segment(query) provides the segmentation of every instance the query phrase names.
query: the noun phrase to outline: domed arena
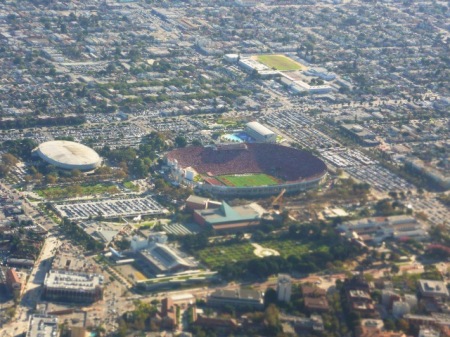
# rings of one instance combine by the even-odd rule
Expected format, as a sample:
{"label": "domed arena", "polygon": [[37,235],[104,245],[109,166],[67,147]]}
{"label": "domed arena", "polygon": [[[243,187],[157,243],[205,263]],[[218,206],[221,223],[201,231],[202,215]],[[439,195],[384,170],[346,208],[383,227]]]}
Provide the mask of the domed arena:
{"label": "domed arena", "polygon": [[70,141],[51,141],[40,144],[34,152],[44,161],[59,168],[72,170],[76,169],[85,171],[94,169],[101,165],[101,159],[97,152],[90,148],[82,144]]}
{"label": "domed arena", "polygon": [[172,176],[177,181],[209,192],[219,196],[264,196],[277,194],[284,190],[288,193],[293,193],[317,187],[327,174],[327,168],[324,162],[309,152],[275,144],[265,143],[242,143],[238,144],[223,144],[203,147],[197,146],[175,149],[166,155],[167,164],[171,167]]}

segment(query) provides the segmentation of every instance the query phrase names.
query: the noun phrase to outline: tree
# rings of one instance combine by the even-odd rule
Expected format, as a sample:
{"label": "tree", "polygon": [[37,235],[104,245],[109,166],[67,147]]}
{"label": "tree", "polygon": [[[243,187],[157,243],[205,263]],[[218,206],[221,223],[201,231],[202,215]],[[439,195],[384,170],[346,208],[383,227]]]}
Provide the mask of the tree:
{"label": "tree", "polygon": [[2,159],[3,163],[7,166],[12,166],[16,165],[19,161],[15,156],[9,153],[6,153],[2,155]]}
{"label": "tree", "polygon": [[266,333],[269,335],[276,336],[278,332],[280,332],[279,310],[278,309],[274,304],[270,304],[266,309],[264,314],[264,318],[266,326]]}
{"label": "tree", "polygon": [[83,174],[80,170],[76,169],[75,169],[71,171],[71,176],[74,178],[80,178]]}
{"label": "tree", "polygon": [[264,303],[265,307],[267,307],[272,304],[276,304],[277,300],[277,292],[272,288],[267,288],[267,289],[264,295]]}
{"label": "tree", "polygon": [[49,184],[55,184],[57,180],[57,177],[55,175],[51,174],[47,175],[45,179],[48,185]]}
{"label": "tree", "polygon": [[400,271],[400,269],[398,265],[394,264],[391,266],[391,273],[396,274]]}
{"label": "tree", "polygon": [[384,216],[390,215],[394,212],[394,208],[392,206],[391,202],[388,201],[390,200],[384,199],[386,200],[382,200],[378,201],[374,208],[376,208],[375,209],[379,215],[386,215]]}
{"label": "tree", "polygon": [[38,172],[34,174],[33,177],[35,180],[40,181],[43,179],[43,174],[42,174]]}
{"label": "tree", "polygon": [[395,328],[395,321],[392,319],[386,319],[384,322],[384,328],[387,330],[394,330]]}
{"label": "tree", "polygon": [[187,144],[187,143],[186,139],[182,136],[177,136],[175,139],[175,146],[179,148],[185,147]]}
{"label": "tree", "polygon": [[201,146],[202,144],[202,142],[198,139],[194,139],[191,144],[194,146]]}
{"label": "tree", "polygon": [[409,322],[408,321],[404,319],[401,319],[397,321],[397,328],[402,331],[406,333],[408,333],[410,328]]}

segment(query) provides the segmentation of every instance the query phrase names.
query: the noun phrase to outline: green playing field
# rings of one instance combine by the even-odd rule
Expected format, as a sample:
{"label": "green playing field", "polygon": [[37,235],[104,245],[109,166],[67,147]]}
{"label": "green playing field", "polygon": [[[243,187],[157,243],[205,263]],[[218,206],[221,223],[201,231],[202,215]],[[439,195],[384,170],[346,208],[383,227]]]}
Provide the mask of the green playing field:
{"label": "green playing field", "polygon": [[279,183],[277,179],[266,174],[250,174],[246,175],[223,175],[216,178],[226,185],[231,186],[239,187],[258,186],[271,185],[275,185]]}
{"label": "green playing field", "polygon": [[258,61],[263,64],[270,68],[273,68],[280,71],[289,71],[300,70],[303,68],[301,64],[283,55],[258,55],[257,58]]}

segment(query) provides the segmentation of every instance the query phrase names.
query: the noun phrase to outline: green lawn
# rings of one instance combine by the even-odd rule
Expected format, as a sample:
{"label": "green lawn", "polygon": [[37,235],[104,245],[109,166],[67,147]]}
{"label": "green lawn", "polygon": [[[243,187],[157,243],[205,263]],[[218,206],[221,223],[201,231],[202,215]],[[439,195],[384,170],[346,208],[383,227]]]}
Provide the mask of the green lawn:
{"label": "green lawn", "polygon": [[123,181],[123,186],[128,189],[133,191],[137,191],[139,190],[138,186],[134,185],[131,181],[125,181],[124,183]]}
{"label": "green lawn", "polygon": [[304,254],[308,253],[310,251],[319,251],[328,252],[329,248],[327,246],[323,246],[313,247],[313,245],[307,244],[302,244],[294,240],[274,241],[266,241],[259,243],[262,247],[273,249],[278,251],[282,257],[286,258],[292,255],[297,256],[297,257]]}
{"label": "green lawn", "polygon": [[153,221],[147,221],[137,224],[134,225],[135,227],[140,228],[151,228],[155,225],[157,221],[155,220]]}
{"label": "green lawn", "polygon": [[[204,263],[213,270],[223,266],[227,263],[234,263],[240,261],[247,261],[258,257],[252,252],[256,249],[249,243],[237,243],[226,246],[216,246],[203,249],[197,252],[196,256]],[[279,241],[273,240],[271,241],[257,242],[263,247],[277,250],[282,257],[286,258],[292,255],[297,257],[315,251],[329,252],[329,247],[323,245],[319,246],[316,246],[312,244],[301,244],[294,240],[289,240]]]}
{"label": "green lawn", "polygon": [[248,175],[226,175],[217,177],[217,179],[226,185],[231,186],[239,187],[258,186],[271,185],[275,185],[279,183],[276,178],[270,176],[265,174],[252,174]]}
{"label": "green lawn", "polygon": [[283,71],[291,71],[300,70],[303,68],[301,64],[283,55],[258,55],[257,58],[258,61],[263,64],[270,68],[275,68],[276,70]]}
{"label": "green lawn", "polygon": [[216,269],[228,263],[234,263],[240,261],[244,261],[256,258],[253,252],[255,248],[249,243],[241,243],[228,246],[221,246],[209,247],[201,250],[197,252],[197,255],[201,261],[207,265],[212,269]]}

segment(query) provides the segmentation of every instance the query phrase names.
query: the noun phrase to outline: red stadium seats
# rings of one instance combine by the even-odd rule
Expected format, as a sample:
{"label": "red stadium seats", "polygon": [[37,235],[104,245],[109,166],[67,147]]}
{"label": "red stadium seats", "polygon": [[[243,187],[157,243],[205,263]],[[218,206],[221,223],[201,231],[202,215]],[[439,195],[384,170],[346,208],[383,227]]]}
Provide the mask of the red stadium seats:
{"label": "red stadium seats", "polygon": [[246,147],[242,147],[237,149],[228,148],[202,147],[187,147],[174,150],[167,154],[167,158],[172,161],[176,159],[180,167],[184,168],[188,167],[192,167],[200,174],[210,173],[214,176],[237,174],[260,173],[264,173],[278,178],[286,182],[291,182],[310,179],[324,173],[327,169],[325,163],[320,159],[308,152],[289,147],[274,144],[262,143],[248,143]]}

